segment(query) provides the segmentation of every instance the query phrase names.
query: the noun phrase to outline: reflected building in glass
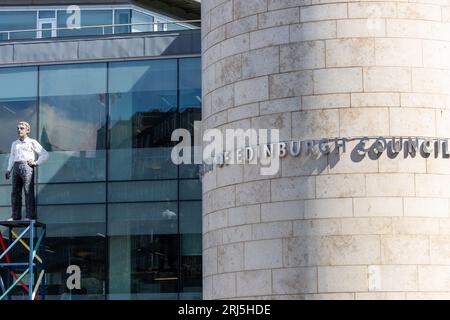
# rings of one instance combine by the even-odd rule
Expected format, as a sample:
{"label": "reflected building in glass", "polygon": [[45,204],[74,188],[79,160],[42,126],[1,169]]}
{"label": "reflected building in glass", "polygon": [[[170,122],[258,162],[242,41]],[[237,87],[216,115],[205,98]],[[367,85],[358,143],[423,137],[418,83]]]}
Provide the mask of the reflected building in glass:
{"label": "reflected building in glass", "polygon": [[[49,161],[37,170],[37,199],[39,220],[47,224],[46,253],[46,289],[48,299],[200,299],[202,294],[202,193],[198,167],[194,165],[175,166],[171,161],[172,131],[177,128],[193,129],[193,121],[201,119],[201,83],[200,30],[193,25],[131,25],[135,23],[153,22],[157,19],[173,19],[169,12],[165,15],[136,7],[110,6],[102,10],[85,5],[81,16],[88,26],[110,25],[105,34],[98,34],[87,28],[76,34],[25,34],[4,36],[0,42],[0,50],[12,49],[14,53],[12,60],[0,63],[0,161],[5,170],[12,140],[16,139],[15,126],[19,120],[27,120],[32,126],[32,137],[38,139],[50,155]],[[23,10],[18,6],[9,12],[0,6],[0,14],[11,20],[10,26],[0,17],[0,35],[11,29],[38,29],[40,18],[60,25],[62,7],[38,9],[31,15],[28,7]],[[0,215],[3,220],[10,215],[10,183],[0,174]],[[81,290],[69,290],[66,285],[67,267],[74,264],[81,268]],[[14,296],[19,299],[24,293],[17,289]],[[20,46],[27,46],[26,51],[20,51]]]}

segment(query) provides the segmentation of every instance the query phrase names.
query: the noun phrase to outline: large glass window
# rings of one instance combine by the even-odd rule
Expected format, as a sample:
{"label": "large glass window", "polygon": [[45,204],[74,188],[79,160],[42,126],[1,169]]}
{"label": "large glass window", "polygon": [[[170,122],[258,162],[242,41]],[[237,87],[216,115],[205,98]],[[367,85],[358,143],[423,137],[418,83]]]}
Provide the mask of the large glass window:
{"label": "large glass window", "polygon": [[[130,22],[131,24],[131,10],[129,9],[116,9],[115,12],[114,22],[115,26],[114,29],[114,33],[129,33],[131,29]],[[124,25],[125,23],[125,26],[121,26],[119,25]]]}
{"label": "large glass window", "polygon": [[[171,133],[176,128],[183,127],[193,131],[193,121],[200,118],[200,58],[188,58],[121,62],[56,65],[0,69],[0,119],[0,160],[5,171],[11,142],[16,139],[16,123],[21,120],[28,120],[33,128],[31,136],[38,139],[45,149],[49,151],[49,160],[37,169],[37,186],[38,219],[47,224],[46,255],[47,298],[53,299],[201,299],[201,254],[202,250],[201,229],[201,186],[196,165],[177,166],[171,163]],[[0,174],[0,217],[7,218],[10,214],[10,183]],[[66,287],[67,269],[71,264],[80,267],[82,290],[70,290]]]}
{"label": "large glass window", "polygon": [[95,35],[112,34],[112,27],[102,27],[113,24],[113,14],[111,9],[109,10],[80,10],[81,27],[92,26],[96,26],[98,27],[88,28],[68,29],[68,21],[74,13],[68,13],[64,10],[58,10],[57,15],[57,22],[58,28],[67,28],[65,29],[58,30],[58,36],[64,37],[65,36],[74,36]]}
{"label": "large glass window", "polygon": [[40,139],[43,146],[50,154],[50,161],[39,170],[39,183],[100,181],[105,180],[106,172],[106,73],[106,64],[100,63],[98,64],[83,64],[52,66],[43,66],[40,70]]}
{"label": "large glass window", "polygon": [[[37,11],[0,11],[0,40],[19,39],[31,39],[36,38],[36,31],[31,31],[17,32],[17,30],[35,30],[37,21]],[[16,32],[11,32],[9,33],[4,31],[13,31],[16,30]]]}
{"label": "large glass window", "polygon": [[153,25],[150,23],[153,23],[154,19],[153,17],[147,14],[134,10],[132,10],[132,24],[137,24],[132,26],[132,32],[146,32],[153,31]]}
{"label": "large glass window", "polygon": [[177,93],[177,59],[161,60],[111,63],[109,71],[109,81],[110,121],[109,125],[110,135],[109,180],[167,179],[177,177],[177,168],[170,160],[171,145],[171,133],[176,127]]}
{"label": "large glass window", "polygon": [[[37,130],[36,126],[37,120],[37,104],[38,72],[36,67],[23,67],[19,68],[0,68],[0,132],[0,162],[3,168],[2,172],[6,171],[11,146],[12,142],[17,139],[17,123],[23,120],[28,121],[32,127],[31,136],[35,137]],[[10,214],[10,191],[11,180],[5,180],[4,174],[0,174],[0,208],[5,205],[4,210],[0,209],[0,218],[7,218]]]}
{"label": "large glass window", "polygon": [[[194,121],[201,121],[201,63],[200,59],[194,58],[187,58],[179,60],[180,100],[179,114],[180,116],[180,127],[189,130],[192,139],[191,143],[195,146],[194,135],[195,135],[194,126]],[[180,165],[180,174],[182,178],[198,177],[198,165]],[[201,152],[200,150],[196,150],[197,152]],[[201,133],[197,132],[198,136]],[[192,157],[192,164],[194,160]]]}

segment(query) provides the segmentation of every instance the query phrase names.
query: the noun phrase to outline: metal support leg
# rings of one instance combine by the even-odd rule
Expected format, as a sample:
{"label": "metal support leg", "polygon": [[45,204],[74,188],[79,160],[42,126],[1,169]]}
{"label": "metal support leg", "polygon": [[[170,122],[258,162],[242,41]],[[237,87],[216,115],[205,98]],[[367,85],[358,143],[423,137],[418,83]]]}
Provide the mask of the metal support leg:
{"label": "metal support leg", "polygon": [[30,247],[29,254],[29,270],[30,268],[29,275],[29,293],[28,291],[29,296],[29,300],[33,300],[33,295],[34,275],[34,246],[34,240],[35,222],[31,220],[30,226],[29,247]]}

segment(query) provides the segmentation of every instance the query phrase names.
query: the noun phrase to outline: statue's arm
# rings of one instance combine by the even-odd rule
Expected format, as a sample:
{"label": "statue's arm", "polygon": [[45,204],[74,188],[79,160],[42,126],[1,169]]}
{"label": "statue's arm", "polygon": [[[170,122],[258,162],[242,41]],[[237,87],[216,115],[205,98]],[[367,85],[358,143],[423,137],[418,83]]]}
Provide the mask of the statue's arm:
{"label": "statue's arm", "polygon": [[15,156],[14,154],[15,150],[14,145],[14,141],[11,146],[11,149],[8,163],[7,172],[11,172],[12,169],[14,164],[14,156]]}
{"label": "statue's arm", "polygon": [[34,145],[34,151],[38,156],[38,158],[36,162],[36,166],[37,164],[38,166],[48,160],[49,156],[48,152],[38,143],[40,142],[35,141],[33,145]]}

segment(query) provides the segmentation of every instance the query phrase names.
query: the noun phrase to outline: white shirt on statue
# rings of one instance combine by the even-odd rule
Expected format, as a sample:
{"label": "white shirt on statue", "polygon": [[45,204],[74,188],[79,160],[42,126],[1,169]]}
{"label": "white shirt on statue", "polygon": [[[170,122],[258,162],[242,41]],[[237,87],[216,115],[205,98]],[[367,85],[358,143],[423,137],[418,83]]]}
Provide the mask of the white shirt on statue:
{"label": "white shirt on statue", "polygon": [[8,164],[8,171],[11,171],[15,162],[23,161],[27,162],[30,160],[35,161],[35,155],[38,155],[38,159],[36,162],[37,166],[44,162],[48,159],[48,152],[40,145],[38,141],[37,141],[28,137],[23,140],[23,141],[19,139],[13,142],[11,147],[11,151]]}

